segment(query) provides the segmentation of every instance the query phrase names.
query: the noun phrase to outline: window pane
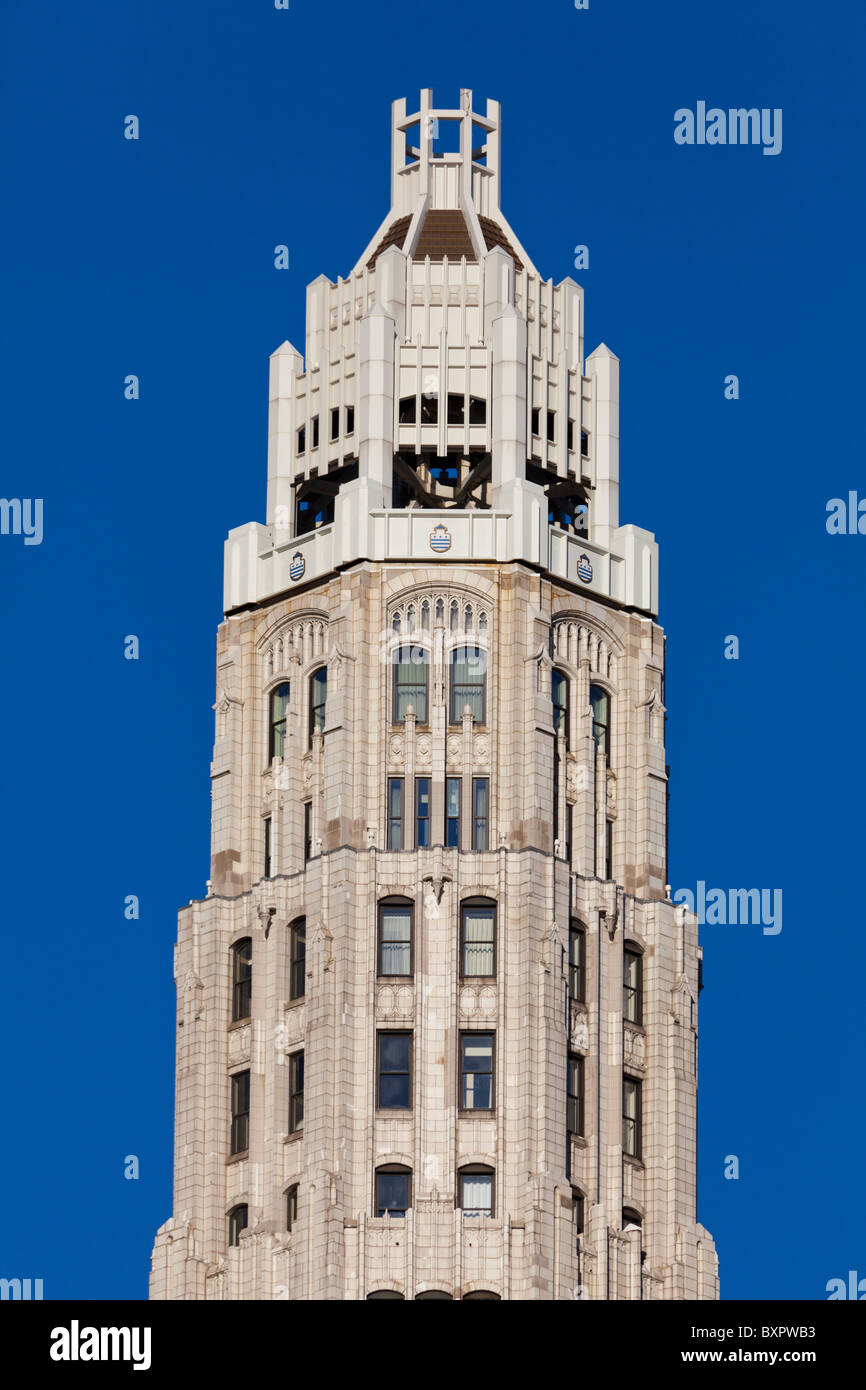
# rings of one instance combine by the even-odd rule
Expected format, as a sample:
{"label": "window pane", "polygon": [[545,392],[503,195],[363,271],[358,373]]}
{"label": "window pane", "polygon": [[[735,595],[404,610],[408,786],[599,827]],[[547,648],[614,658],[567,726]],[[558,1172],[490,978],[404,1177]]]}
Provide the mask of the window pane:
{"label": "window pane", "polygon": [[402,722],[405,718],[408,706],[412,705],[417,720],[421,723],[427,723],[427,664],[428,658],[426,650],[418,647],[401,647],[395,655],[395,722]]}
{"label": "window pane", "polygon": [[468,976],[489,976],[494,974],[494,909],[490,907],[470,907],[463,908],[463,975]]}
{"label": "window pane", "polygon": [[310,731],[324,730],[327,689],[327,668],[322,667],[313,674],[310,685]]}
{"label": "window pane", "polygon": [[492,1209],[492,1174],[465,1174],[461,1180],[462,1196],[461,1203],[465,1216],[490,1216]]}
{"label": "window pane", "polygon": [[270,757],[283,757],[285,749],[286,720],[290,694],[290,683],[282,683],[271,693],[271,738]]}
{"label": "window pane", "polygon": [[430,780],[426,778],[416,779],[416,844],[418,848],[428,847],[430,843]]}
{"label": "window pane", "polygon": [[462,1096],[461,1103],[463,1109],[491,1109],[493,1102],[492,1074],[493,1066],[493,1035],[470,1035],[461,1038],[462,1062]]}
{"label": "window pane", "polygon": [[411,974],[411,913],[409,908],[382,908],[380,920],[380,974],[385,975],[402,975],[407,976]]}
{"label": "window pane", "polygon": [[377,1215],[381,1217],[386,1215],[399,1216],[404,1215],[409,1206],[409,1191],[410,1175],[406,1173],[378,1173],[377,1178]]}
{"label": "window pane", "polygon": [[473,779],[473,849],[480,852],[486,851],[488,847],[488,779],[484,778]]}
{"label": "window pane", "polygon": [[610,723],[609,698],[608,693],[593,684],[590,688],[590,702],[592,710],[593,735],[596,747],[606,754],[609,752],[609,729]]}
{"label": "window pane", "polygon": [[452,700],[451,721],[457,723],[462,719],[465,706],[469,705],[474,721],[483,723],[484,713],[484,679],[486,668],[486,654],[480,647],[457,647],[452,654]]}
{"label": "window pane", "polygon": [[460,797],[461,785],[461,778],[446,778],[446,847],[459,848]]}

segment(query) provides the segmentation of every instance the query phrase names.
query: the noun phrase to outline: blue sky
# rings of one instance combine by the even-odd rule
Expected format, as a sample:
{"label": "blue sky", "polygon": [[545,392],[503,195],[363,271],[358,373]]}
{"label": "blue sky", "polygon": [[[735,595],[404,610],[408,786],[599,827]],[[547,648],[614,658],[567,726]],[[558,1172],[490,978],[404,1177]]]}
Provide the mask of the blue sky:
{"label": "blue sky", "polygon": [[[347,273],[388,209],[389,102],[432,85],[441,104],[455,104],[461,85],[503,103],[503,209],[544,276],[578,278],[587,291],[587,350],[603,339],[622,360],[622,518],[656,531],[661,550],[661,619],[667,632],[672,885],[782,888],[783,930],[707,925],[701,1017],[700,1217],[717,1239],[725,1298],[825,1298],[826,1280],[866,1266],[863,1204],[856,1195],[864,1133],[861,1072],[863,943],[861,796],[864,783],[864,537],[826,534],[827,499],[866,489],[861,391],[863,298],[863,16],[852,3],[594,0],[581,13],[570,3],[411,6],[294,0],[286,13],[268,3],[6,3],[0,21],[3,220],[2,496],[45,499],[43,544],[0,536],[2,649],[3,903],[9,1052],[1,1178],[7,1206],[0,1252],[3,1276],[44,1277],[46,1297],[144,1297],[152,1235],[170,1212],[174,1004],[172,958],[177,907],[202,894],[208,873],[209,766],[223,538],[229,528],[264,516],[268,354],[287,337],[302,347],[305,284]],[[698,102],[783,109],[783,149],[677,146],[673,112]],[[141,660],[123,660],[123,637],[140,636]],[[123,400],[126,374],[141,377],[141,400]],[[124,920],[124,896],[140,895],[141,920]],[[290,246],[291,270],[274,270],[275,244]],[[123,118],[140,117],[140,141],[123,140]],[[123,1179],[124,1155],[140,1158],[140,1180]],[[590,247],[589,269],[573,271],[575,245]],[[740,637],[739,661],[724,660],[725,635]],[[739,376],[740,400],[724,400],[725,375]],[[729,1154],[741,1163],[737,1182],[722,1175]]]}

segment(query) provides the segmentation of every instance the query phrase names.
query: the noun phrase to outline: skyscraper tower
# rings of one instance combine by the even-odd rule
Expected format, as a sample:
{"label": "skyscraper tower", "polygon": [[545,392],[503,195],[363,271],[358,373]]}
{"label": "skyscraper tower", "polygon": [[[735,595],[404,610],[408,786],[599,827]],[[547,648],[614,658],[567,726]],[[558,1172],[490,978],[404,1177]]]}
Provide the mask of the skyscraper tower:
{"label": "skyscraper tower", "polygon": [[501,212],[499,105],[439,109],[425,90],[416,111],[393,104],[390,211],[347,278],[308,286],[305,355],[286,342],[271,357],[267,521],[232,530],[225,546],[225,619],[218,632],[211,872],[206,897],[181,910],[175,970],[178,996],[174,1215],[156,1235],[150,1296],[171,1299],[689,1299],[718,1297],[715,1245],[695,1216],[696,1037],[700,955],[695,917],[671,902],[666,884],[664,637],[657,623],[657,547],[651,533],[618,521],[618,361],[603,343],[584,359],[582,288],[543,280]]}

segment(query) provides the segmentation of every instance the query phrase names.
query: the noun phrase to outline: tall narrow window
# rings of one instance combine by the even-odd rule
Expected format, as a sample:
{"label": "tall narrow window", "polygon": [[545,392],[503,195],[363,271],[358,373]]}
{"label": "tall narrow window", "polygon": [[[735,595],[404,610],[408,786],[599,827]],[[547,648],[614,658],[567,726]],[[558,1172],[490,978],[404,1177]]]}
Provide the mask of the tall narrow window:
{"label": "tall narrow window", "polygon": [[247,1151],[249,1146],[250,1077],[249,1070],[232,1075],[230,1079],[231,1099],[231,1120],[230,1153],[234,1155]]}
{"label": "tall narrow window", "polygon": [[485,852],[488,848],[488,816],[489,782],[488,778],[474,778],[472,784],[473,806],[472,849],[478,852]]}
{"label": "tall narrow window", "polygon": [[589,436],[587,430],[581,429],[581,457],[588,457],[589,453]]}
{"label": "tall narrow window", "polygon": [[569,933],[569,993],[572,1000],[578,1002],[585,1002],[586,996],[586,939],[584,930],[579,926],[572,924]]}
{"label": "tall narrow window", "polygon": [[486,653],[482,648],[475,646],[461,646],[453,649],[451,661],[451,723],[458,723],[462,720],[464,709],[468,705],[474,721],[480,724],[485,722]]}
{"label": "tall narrow window", "polygon": [[623,1080],[623,1124],[622,1145],[624,1154],[640,1159],[642,1142],[641,1129],[641,1082],[626,1075]]}
{"label": "tall narrow window", "polygon": [[566,748],[569,746],[569,721],[568,717],[569,703],[569,684],[568,679],[564,672],[554,667],[552,674],[552,695],[554,731],[558,735],[561,731],[565,737]]}
{"label": "tall narrow window", "polygon": [[289,1134],[302,1133],[304,1124],[304,1051],[299,1051],[290,1055],[289,1060]]}
{"label": "tall narrow window", "polygon": [[446,781],[445,794],[445,846],[451,848],[460,848],[460,817],[461,795],[461,778],[448,777]]}
{"label": "tall narrow window", "polygon": [[425,848],[430,846],[430,778],[416,778],[415,787],[415,825],[416,831],[415,840],[416,848]]}
{"label": "tall narrow window", "polygon": [[567,1129],[570,1134],[582,1135],[584,1126],[584,1058],[570,1053],[567,1060]]}
{"label": "tall narrow window", "polygon": [[290,983],[289,996],[292,1001],[303,998],[305,994],[305,948],[306,926],[305,919],[301,918],[292,924],[290,930]]}
{"label": "tall narrow window", "polygon": [[489,977],[495,975],[496,964],[495,955],[495,906],[491,903],[469,903],[461,905],[461,952],[462,974],[464,978]]}
{"label": "tall narrow window", "polygon": [[312,855],[312,801],[307,801],[303,803],[304,823],[304,858],[305,862],[311,859]]}
{"label": "tall narrow window", "polygon": [[636,951],[625,949],[623,956],[623,1015],[625,1019],[638,1025],[642,1025],[642,956]]}
{"label": "tall narrow window", "polygon": [[460,1079],[460,1105],[463,1110],[491,1110],[493,1106],[493,1066],[494,1038],[492,1034],[464,1033],[460,1039],[461,1074]]}
{"label": "tall narrow window", "polygon": [[493,1172],[490,1168],[476,1167],[466,1167],[458,1172],[459,1188],[459,1203],[465,1217],[492,1217],[494,1208]]}
{"label": "tall narrow window", "polygon": [[569,418],[567,421],[567,449],[569,452],[573,450],[574,446],[574,420]]}
{"label": "tall narrow window", "polygon": [[339,435],[340,414],[339,407],[335,407],[331,409],[331,419],[330,438],[332,442],[338,439]]}
{"label": "tall narrow window", "polygon": [[297,439],[296,452],[297,456],[301,456],[305,454],[306,440],[306,426],[301,426],[297,431]]}
{"label": "tall narrow window", "polygon": [[536,407],[531,409],[531,433],[533,437],[538,437],[540,434],[540,409]]}
{"label": "tall narrow window", "polygon": [[251,1013],[252,942],[248,937],[234,944],[232,951],[232,1022],[249,1018]]}
{"label": "tall narrow window", "polygon": [[241,1232],[247,1228],[248,1222],[248,1207],[245,1203],[234,1207],[230,1212],[228,1218],[228,1247],[238,1247]]}
{"label": "tall narrow window", "polygon": [[266,817],[263,822],[264,840],[264,879],[270,878],[271,874],[272,844],[272,817]]}
{"label": "tall narrow window", "polygon": [[403,804],[404,782],[403,778],[388,778],[388,834],[387,847],[389,851],[399,851],[403,849]]}
{"label": "tall narrow window", "polygon": [[310,701],[309,720],[310,742],[312,746],[312,735],[315,730],[324,731],[327,693],[327,667],[321,667],[314,672],[310,679]]}
{"label": "tall narrow window", "polygon": [[318,415],[312,418],[312,449],[317,449],[319,444],[319,419]]}
{"label": "tall narrow window", "polygon": [[411,1054],[412,1034],[384,1032],[377,1035],[377,1105],[379,1109],[408,1110],[411,1106]]}
{"label": "tall narrow window", "polygon": [[286,1196],[286,1228],[288,1232],[292,1231],[297,1221],[298,1215],[298,1185],[294,1184],[287,1189]]}
{"label": "tall narrow window", "polygon": [[404,722],[407,709],[412,705],[418,723],[427,723],[428,683],[428,651],[422,647],[405,645],[398,648],[394,655],[394,712],[393,719],[395,723]]}
{"label": "tall narrow window", "polygon": [[411,1205],[411,1174],[408,1168],[392,1165],[376,1169],[376,1216],[381,1217],[404,1218]]}
{"label": "tall narrow window", "polygon": [[571,1192],[572,1198],[572,1231],[574,1236],[578,1237],[583,1234],[584,1228],[584,1221],[585,1201],[583,1193],[578,1188],[572,1188]]}
{"label": "tall narrow window", "polygon": [[547,441],[551,443],[555,442],[555,411],[547,410]]}
{"label": "tall narrow window", "polygon": [[607,692],[597,685],[590,685],[590,702],[592,710],[592,728],[595,747],[609,757],[610,745],[610,698]]}
{"label": "tall narrow window", "polygon": [[345,434],[351,434],[354,432],[355,424],[355,412],[353,406],[346,406],[345,411]]}
{"label": "tall narrow window", "polygon": [[269,746],[269,762],[275,757],[285,757],[286,720],[290,696],[290,684],[286,682],[277,686],[270,694],[270,723]]}
{"label": "tall narrow window", "polygon": [[613,844],[614,822],[608,819],[606,822],[605,832],[605,878],[609,881],[613,879]]}
{"label": "tall narrow window", "polygon": [[394,977],[408,977],[412,975],[412,904],[394,902],[381,904],[379,908],[377,972],[379,976]]}

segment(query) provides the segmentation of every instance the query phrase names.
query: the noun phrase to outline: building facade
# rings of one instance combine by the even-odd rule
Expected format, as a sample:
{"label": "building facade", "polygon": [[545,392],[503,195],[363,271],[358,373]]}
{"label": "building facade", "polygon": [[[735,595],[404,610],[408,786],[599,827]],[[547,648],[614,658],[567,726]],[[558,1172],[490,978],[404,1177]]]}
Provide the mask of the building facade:
{"label": "building facade", "polygon": [[584,357],[582,288],[543,280],[500,210],[500,121],[497,103],[439,110],[426,90],[415,113],[393,105],[390,211],[347,278],[309,285],[304,357],[286,341],[271,358],[267,520],[231,531],[226,546],[224,621],[218,632],[211,869],[206,897],[181,910],[174,968],[178,993],[174,1214],[155,1237],[150,1296],[165,1299],[699,1299],[719,1296],[713,1239],[696,1220],[696,1052],[700,954],[695,917],[671,902],[666,880],[664,636],[657,622],[657,548],[651,533],[618,521],[618,361],[603,344]]}

